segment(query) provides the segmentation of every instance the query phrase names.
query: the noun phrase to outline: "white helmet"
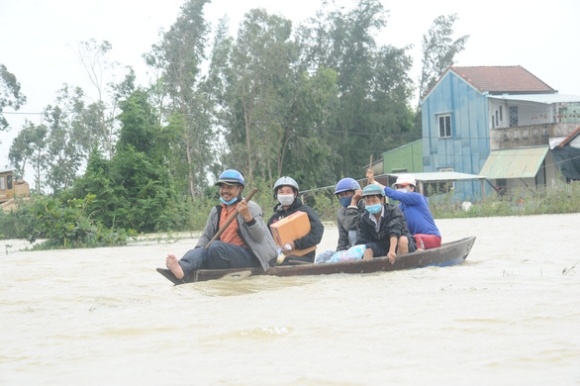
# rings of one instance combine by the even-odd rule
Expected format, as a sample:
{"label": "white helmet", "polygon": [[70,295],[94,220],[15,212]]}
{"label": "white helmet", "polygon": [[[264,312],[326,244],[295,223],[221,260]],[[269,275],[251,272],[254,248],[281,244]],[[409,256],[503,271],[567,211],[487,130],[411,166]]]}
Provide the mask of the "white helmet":
{"label": "white helmet", "polygon": [[274,198],[277,198],[277,193],[279,188],[283,186],[290,186],[294,192],[294,193],[298,193],[299,191],[299,187],[296,181],[292,178],[287,176],[283,176],[276,181],[273,188]]}
{"label": "white helmet", "polygon": [[399,175],[396,181],[392,186],[394,187],[392,188],[397,188],[397,186],[405,186],[409,185],[416,186],[416,181],[414,177],[410,174],[403,174]]}

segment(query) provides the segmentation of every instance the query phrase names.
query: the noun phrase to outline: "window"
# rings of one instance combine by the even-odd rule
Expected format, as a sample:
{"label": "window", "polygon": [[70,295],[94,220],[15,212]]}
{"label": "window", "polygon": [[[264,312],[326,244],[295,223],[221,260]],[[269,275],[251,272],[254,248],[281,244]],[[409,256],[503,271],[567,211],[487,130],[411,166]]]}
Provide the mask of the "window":
{"label": "window", "polygon": [[499,116],[498,111],[499,110],[496,110],[495,113],[495,126],[498,127],[499,127],[499,121],[498,114]]}
{"label": "window", "polygon": [[447,138],[451,137],[451,115],[447,114],[448,115],[441,115],[438,117],[439,127],[439,137],[442,138]]}
{"label": "window", "polygon": [[509,125],[510,127],[514,127],[518,126],[518,110],[517,106],[510,106],[509,109]]}
{"label": "window", "polygon": [[0,190],[6,190],[5,179],[5,177],[4,176],[0,176]]}
{"label": "window", "polygon": [[494,115],[491,115],[491,119],[492,129],[495,129],[495,124]]}
{"label": "window", "polygon": [[504,122],[503,121],[503,106],[499,106],[499,115],[500,121]]}

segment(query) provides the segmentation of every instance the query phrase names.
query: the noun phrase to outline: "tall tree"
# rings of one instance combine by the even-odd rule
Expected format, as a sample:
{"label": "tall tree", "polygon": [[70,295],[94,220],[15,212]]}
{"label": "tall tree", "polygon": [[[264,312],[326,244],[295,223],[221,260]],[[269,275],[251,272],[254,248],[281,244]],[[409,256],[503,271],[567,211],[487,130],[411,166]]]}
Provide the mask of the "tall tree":
{"label": "tall tree", "polygon": [[162,40],[158,45],[154,45],[151,53],[146,56],[147,63],[153,67],[162,69],[164,90],[169,94],[170,103],[167,119],[172,121],[174,126],[180,124],[182,151],[184,158],[181,162],[186,164],[188,168],[186,177],[189,183],[189,191],[193,199],[201,193],[205,183],[208,169],[214,157],[214,144],[216,136],[212,129],[213,99],[207,93],[204,77],[201,70],[202,63],[205,58],[205,49],[209,26],[204,18],[203,7],[211,0],[188,0],[182,6],[176,21],[167,32],[163,34]]}
{"label": "tall tree", "polygon": [[275,15],[271,15],[262,9],[253,9],[245,15],[232,48],[228,67],[225,71],[225,84],[223,124],[226,129],[226,140],[229,146],[228,165],[244,165],[243,169],[250,181],[257,175],[270,180],[284,174],[296,175],[302,170],[309,170],[302,175],[311,177],[307,183],[312,184],[314,179],[326,171],[326,158],[330,152],[328,144],[319,138],[320,133],[318,129],[326,118],[329,102],[336,94],[336,73],[332,70],[321,69],[310,74],[301,52],[305,47],[297,37],[293,36],[291,21]]}
{"label": "tall tree", "polygon": [[91,153],[86,171],[83,176],[75,180],[74,188],[65,193],[65,198],[83,197],[90,193],[95,195],[95,200],[90,204],[88,209],[96,220],[110,227],[119,227],[135,229],[139,231],[153,231],[174,229],[180,226],[184,217],[168,167],[163,161],[165,136],[163,130],[159,129],[155,110],[149,102],[147,91],[137,89],[127,99],[120,102],[121,112],[118,117],[121,127],[115,153],[111,160],[105,160],[96,149]]}
{"label": "tall tree", "polygon": [[279,120],[287,106],[276,88],[289,81],[290,65],[296,50],[289,40],[291,32],[291,21],[277,16],[270,15],[261,9],[254,9],[247,13],[240,27],[236,41],[232,51],[227,95],[228,125],[229,131],[226,137],[230,146],[231,155],[236,164],[243,165],[248,178],[252,181],[258,162],[265,166],[260,172],[266,172],[272,177],[272,156],[277,151],[282,140],[283,132]]}
{"label": "tall tree", "polygon": [[83,92],[83,96],[89,100],[88,107],[93,117],[90,129],[91,134],[98,141],[91,143],[107,154],[109,159],[113,156],[117,133],[116,120],[119,99],[129,95],[134,89],[135,75],[130,66],[124,79],[118,83],[114,81],[119,63],[110,60],[109,55],[113,45],[105,40],[99,43],[94,39],[89,40],[80,42],[75,52],[86,73],[95,93],[96,97],[88,98],[88,94]]}
{"label": "tall tree", "polygon": [[37,192],[41,190],[41,178],[42,172],[45,167],[46,157],[45,152],[46,142],[46,138],[48,130],[45,125],[35,125],[29,121],[25,121],[24,126],[12,143],[9,150],[9,160],[17,168],[17,173],[20,178],[24,178],[25,169],[28,161],[30,161],[35,174],[34,178],[35,182],[34,186]]}
{"label": "tall tree", "polygon": [[383,152],[399,145],[410,137],[405,133],[413,128],[407,123],[410,116],[409,98],[412,90],[412,83],[407,74],[412,63],[406,48],[399,49],[389,46],[378,47],[375,37],[386,25],[388,11],[385,10],[380,0],[358,0],[356,6],[352,10],[332,9],[326,12],[319,12],[302,31],[303,38],[310,46],[307,56],[312,70],[320,67],[333,68],[338,72],[338,102],[336,110],[325,126],[335,136],[332,142],[333,152],[336,156],[333,160],[334,171],[336,178],[346,175],[358,176],[363,173],[363,166],[371,153],[378,157]]}
{"label": "tall tree", "polygon": [[423,37],[422,42],[422,67],[421,76],[419,80],[419,100],[421,100],[427,91],[434,85],[437,80],[449,66],[452,66],[456,55],[464,50],[469,35],[464,35],[454,40],[452,36],[454,32],[453,26],[458,17],[456,13],[448,16],[440,15],[433,22],[431,27]]}
{"label": "tall tree", "polygon": [[71,116],[64,111],[58,106],[52,106],[48,105],[44,112],[44,118],[47,123],[48,130],[46,160],[46,180],[45,185],[51,188],[53,194],[57,194],[66,189],[71,187],[82,162],[82,156],[77,142],[75,138],[71,122]]}
{"label": "tall tree", "polygon": [[4,117],[3,110],[6,107],[10,107],[17,111],[26,102],[26,98],[22,93],[20,84],[15,76],[7,70],[5,65],[0,63],[0,131],[4,131],[8,127],[8,123]]}

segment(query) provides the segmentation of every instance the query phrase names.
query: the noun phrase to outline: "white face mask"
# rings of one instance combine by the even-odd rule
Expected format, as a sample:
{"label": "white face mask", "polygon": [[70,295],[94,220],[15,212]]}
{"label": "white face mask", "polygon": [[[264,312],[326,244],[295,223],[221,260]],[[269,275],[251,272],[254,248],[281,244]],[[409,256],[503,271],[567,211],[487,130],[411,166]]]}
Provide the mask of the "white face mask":
{"label": "white face mask", "polygon": [[289,206],[293,203],[295,198],[293,194],[284,195],[278,194],[277,197],[278,200],[282,206]]}
{"label": "white face mask", "polygon": [[404,187],[400,188],[398,188],[397,191],[404,193],[408,192],[408,188]]}

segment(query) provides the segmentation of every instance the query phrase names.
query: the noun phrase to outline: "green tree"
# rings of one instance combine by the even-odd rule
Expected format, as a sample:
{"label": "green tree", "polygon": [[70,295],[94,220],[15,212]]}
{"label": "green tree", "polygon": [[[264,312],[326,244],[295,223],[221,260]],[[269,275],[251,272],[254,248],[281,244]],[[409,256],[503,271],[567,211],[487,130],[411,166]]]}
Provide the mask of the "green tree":
{"label": "green tree", "polygon": [[18,177],[23,178],[28,160],[30,161],[35,172],[35,187],[38,192],[40,189],[40,175],[45,163],[45,153],[46,139],[48,128],[44,125],[35,125],[31,122],[26,120],[23,128],[14,139],[10,147],[8,156],[11,163],[16,167]]}
{"label": "green tree", "polygon": [[252,181],[258,164],[265,166],[259,173],[267,172],[272,179],[272,157],[278,150],[283,140],[283,130],[280,120],[288,106],[280,92],[280,87],[287,87],[290,74],[290,66],[296,53],[296,48],[289,40],[291,32],[291,21],[277,16],[268,15],[264,10],[255,9],[247,13],[240,27],[236,41],[231,53],[230,70],[228,79],[226,108],[228,112],[226,126],[229,129],[226,138],[230,146],[230,161],[235,165],[245,165],[242,169],[246,172],[247,178]]}
{"label": "green tree", "polygon": [[310,176],[309,184],[325,172],[330,149],[328,144],[319,138],[319,128],[328,115],[329,102],[336,94],[336,72],[324,68],[309,74],[301,52],[306,48],[293,34],[291,21],[275,15],[270,15],[262,9],[254,9],[246,14],[231,49],[228,65],[224,70],[223,124],[229,151],[225,155],[226,165],[242,168],[250,182],[258,176],[271,180],[283,174],[297,175],[301,169],[309,170],[301,176]]}
{"label": "green tree", "polygon": [[17,80],[16,76],[9,72],[6,66],[0,63],[0,131],[4,131],[8,127],[8,123],[4,117],[3,110],[6,107],[10,107],[15,110],[18,110],[22,105],[26,103],[26,98],[22,93],[20,84]]}
{"label": "green tree", "polygon": [[453,14],[447,16],[441,15],[434,20],[431,27],[423,37],[422,42],[422,67],[421,76],[419,80],[419,101],[423,98],[426,92],[431,88],[446,69],[454,64],[454,60],[456,55],[464,50],[469,35],[464,35],[454,40],[452,36],[454,32],[453,25],[457,19],[457,14]]}
{"label": "green tree", "polygon": [[[206,87],[206,80],[201,71],[201,65],[205,57],[205,49],[209,27],[204,18],[203,9],[208,0],[188,0],[182,6],[176,21],[168,31],[164,33],[161,42],[153,47],[152,52],[144,57],[152,68],[162,69],[162,87],[169,97],[167,120],[172,116],[173,129],[180,129],[180,140],[175,144],[184,148],[177,153],[185,155],[177,162],[188,165],[187,175],[175,177],[187,179],[189,191],[193,198],[202,193],[204,185],[207,184],[207,173],[214,158],[214,145],[216,138],[212,125],[214,102]],[[177,166],[174,171],[183,170]]]}
{"label": "green tree", "polygon": [[71,187],[82,162],[82,157],[80,153],[77,141],[75,140],[69,115],[58,106],[52,106],[48,105],[44,112],[44,116],[48,129],[46,160],[46,176],[45,185],[51,189],[53,194],[57,195],[63,190]]}
{"label": "green tree", "polygon": [[353,10],[331,9],[326,12],[320,12],[303,27],[300,34],[309,47],[306,55],[311,71],[320,67],[333,69],[337,71],[338,102],[334,111],[325,123],[325,129],[334,137],[331,142],[334,158],[330,159],[333,164],[335,179],[347,175],[355,176],[363,174],[363,168],[370,154],[376,158],[383,152],[414,139],[412,120],[412,112],[409,106],[409,99],[412,92],[412,83],[407,74],[411,67],[412,62],[407,52],[408,47],[398,49],[389,45],[379,47],[374,38],[386,25],[387,12],[379,0],[359,0]]}
{"label": "green tree", "polygon": [[147,99],[148,95],[145,91],[138,89],[131,94],[126,100],[120,102],[120,107],[122,111],[117,117],[121,123],[122,127],[117,144],[117,149],[124,150],[131,146],[137,151],[152,155],[157,140],[156,136],[160,130],[157,123],[157,117]]}
{"label": "green tree", "polygon": [[82,95],[77,94],[77,100],[81,108],[86,105],[84,114],[80,120],[84,120],[87,124],[84,128],[87,134],[84,139],[89,141],[83,143],[87,156],[95,145],[111,158],[114,152],[118,129],[115,118],[118,112],[118,104],[121,99],[127,97],[135,88],[135,73],[129,66],[123,80],[116,82],[118,63],[109,59],[109,55],[113,45],[105,40],[99,43],[94,39],[80,42],[75,52],[93,87],[96,97],[91,98],[81,90]]}
{"label": "green tree", "polygon": [[164,131],[159,128],[156,112],[148,101],[148,93],[138,88],[125,100],[120,102],[121,112],[118,117],[121,124],[116,152],[111,160],[106,160],[96,148],[92,152],[84,175],[76,180],[73,188],[64,195],[65,200],[92,194],[96,197],[87,207],[97,221],[111,228],[133,229],[143,232],[149,232],[161,230],[181,229],[185,221],[184,211],[176,190],[176,186],[164,159],[164,150],[167,146]]}

